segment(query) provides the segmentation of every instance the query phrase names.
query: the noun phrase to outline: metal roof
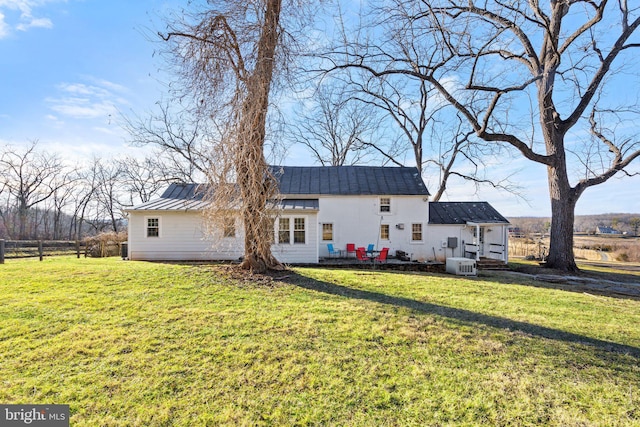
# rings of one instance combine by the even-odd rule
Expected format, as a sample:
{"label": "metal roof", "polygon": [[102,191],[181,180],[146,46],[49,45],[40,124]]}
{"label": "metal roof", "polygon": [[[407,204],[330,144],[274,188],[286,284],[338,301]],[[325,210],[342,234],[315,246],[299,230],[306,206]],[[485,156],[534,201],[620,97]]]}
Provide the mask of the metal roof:
{"label": "metal roof", "polygon": [[[429,193],[416,167],[331,166],[323,167],[269,166],[278,181],[280,193],[284,197],[282,203],[283,209],[293,209],[318,210],[318,199],[289,198],[286,196],[349,195],[415,195],[428,196]],[[149,210],[172,210],[176,211],[193,210],[201,210],[207,206],[207,202],[203,200],[208,186],[201,184],[183,184],[174,183],[169,186],[159,198],[130,208],[128,211]]]}
{"label": "metal roof", "polygon": [[[204,199],[206,191],[206,186],[198,184],[177,184],[173,183],[167,188],[159,198],[130,208],[129,211],[154,210],[176,211],[201,210],[207,207],[208,203]],[[319,208],[319,203],[318,199],[284,199],[278,202],[280,208],[287,210],[313,210],[317,211]]]}
{"label": "metal roof", "polygon": [[417,195],[428,196],[429,193],[416,167],[385,167],[363,166],[314,166],[310,167],[292,166],[270,166],[271,170],[278,181],[280,193],[284,195]]}
{"label": "metal roof", "polygon": [[280,208],[287,210],[319,210],[319,203],[318,199],[284,199],[280,201]]}
{"label": "metal roof", "polygon": [[487,202],[429,202],[429,224],[458,224],[477,223],[481,224],[504,223],[510,222],[505,218]]}
{"label": "metal roof", "polygon": [[206,186],[198,184],[183,184],[173,183],[168,187],[158,199],[155,199],[128,209],[127,211],[150,210],[184,211],[189,210],[202,210],[209,204],[203,200],[206,190]]}

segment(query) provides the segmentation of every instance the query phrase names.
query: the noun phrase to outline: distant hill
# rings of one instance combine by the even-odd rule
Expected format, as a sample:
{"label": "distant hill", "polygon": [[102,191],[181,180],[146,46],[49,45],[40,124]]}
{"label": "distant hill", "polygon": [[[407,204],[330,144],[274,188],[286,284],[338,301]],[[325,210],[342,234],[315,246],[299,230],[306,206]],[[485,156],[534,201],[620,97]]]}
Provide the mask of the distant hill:
{"label": "distant hill", "polygon": [[[629,235],[640,234],[640,214],[618,213],[608,213],[597,215],[582,215],[576,216],[575,221],[574,232],[579,233],[594,234],[597,226],[602,226],[611,227],[621,232]],[[551,217],[511,217],[507,218],[514,227],[519,227],[522,232],[526,234],[533,233],[543,233],[548,231],[551,220]]]}

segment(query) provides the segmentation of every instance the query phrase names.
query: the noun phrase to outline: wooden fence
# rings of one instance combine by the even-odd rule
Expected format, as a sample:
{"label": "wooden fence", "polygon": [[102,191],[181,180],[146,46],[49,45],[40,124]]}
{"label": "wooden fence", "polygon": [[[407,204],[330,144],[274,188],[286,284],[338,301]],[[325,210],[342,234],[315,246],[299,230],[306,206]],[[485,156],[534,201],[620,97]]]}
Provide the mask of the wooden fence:
{"label": "wooden fence", "polygon": [[42,261],[45,256],[54,256],[75,254],[79,259],[82,255],[87,256],[87,245],[81,241],[54,241],[32,240],[0,240],[0,264],[4,263],[5,259],[28,258],[37,257]]}

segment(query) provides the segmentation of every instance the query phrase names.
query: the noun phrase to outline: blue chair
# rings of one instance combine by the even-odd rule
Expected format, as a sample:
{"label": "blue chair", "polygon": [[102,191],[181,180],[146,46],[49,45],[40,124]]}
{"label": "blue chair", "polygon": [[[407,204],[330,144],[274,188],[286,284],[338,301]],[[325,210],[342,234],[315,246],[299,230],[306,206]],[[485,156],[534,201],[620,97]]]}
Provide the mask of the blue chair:
{"label": "blue chair", "polygon": [[369,244],[366,251],[368,253],[372,253],[374,250],[375,245],[373,244]]}
{"label": "blue chair", "polygon": [[335,250],[333,246],[333,244],[327,244],[328,251],[329,253],[329,257],[339,257],[340,253],[340,252]]}

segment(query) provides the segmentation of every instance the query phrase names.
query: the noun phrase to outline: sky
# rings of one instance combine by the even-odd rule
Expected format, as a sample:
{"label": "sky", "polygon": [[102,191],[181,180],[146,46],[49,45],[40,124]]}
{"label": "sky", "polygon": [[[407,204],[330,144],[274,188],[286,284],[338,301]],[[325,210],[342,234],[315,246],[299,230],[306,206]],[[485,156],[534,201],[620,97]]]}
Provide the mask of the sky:
{"label": "sky", "polygon": [[[159,48],[155,31],[162,26],[162,15],[187,3],[179,0],[0,0],[0,145],[26,146],[37,139],[41,148],[75,162],[87,160],[94,156],[104,157],[123,154],[139,154],[142,149],[128,146],[126,133],[122,127],[122,115],[146,116],[158,100],[166,99],[166,84],[169,78],[163,71],[164,63],[154,52]],[[454,185],[442,200],[455,201],[485,200],[489,202],[505,216],[550,216],[550,209],[545,168],[515,156],[491,167],[517,171],[513,179],[520,184],[521,197],[484,188],[478,193],[469,185]],[[615,177],[607,183],[588,189],[577,204],[576,214],[640,213],[640,177],[622,179]],[[283,164],[310,165],[310,155],[293,147]]]}

